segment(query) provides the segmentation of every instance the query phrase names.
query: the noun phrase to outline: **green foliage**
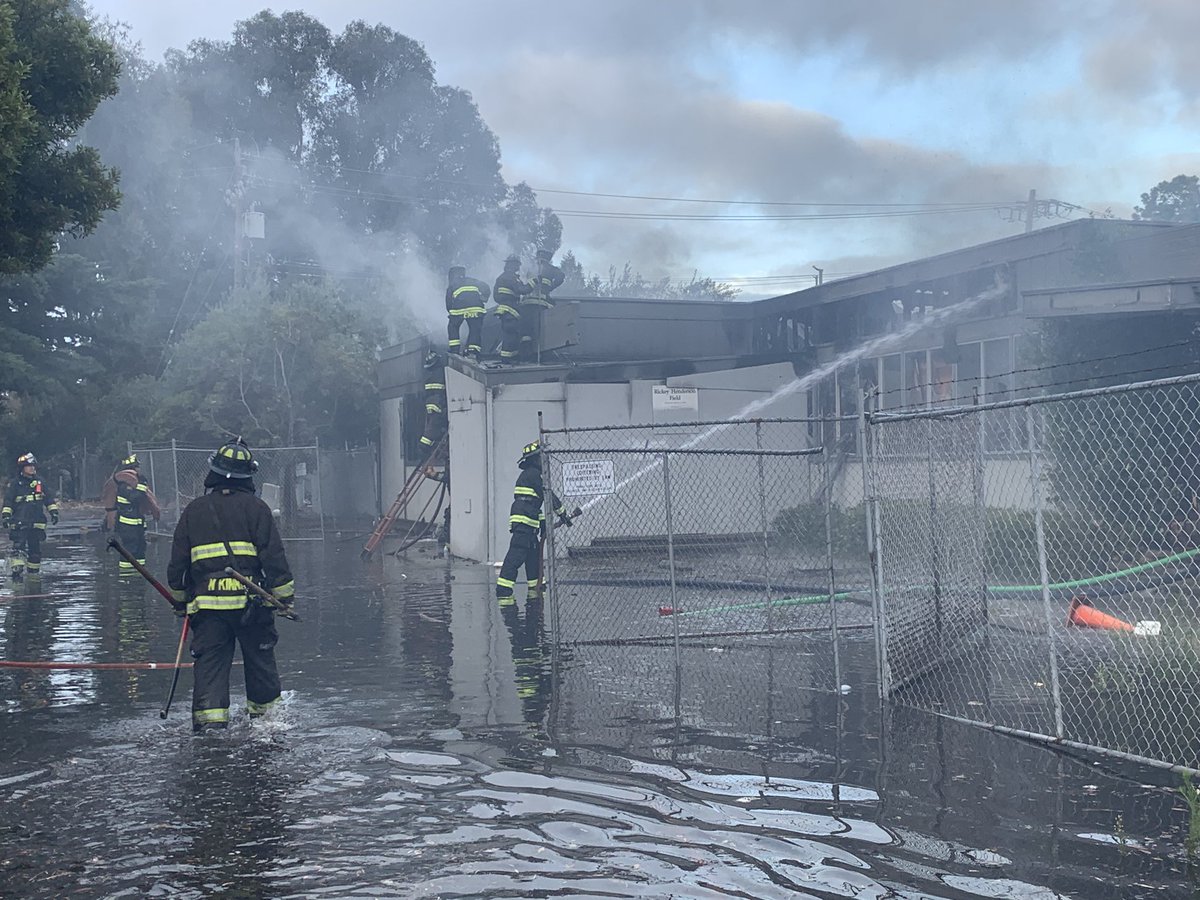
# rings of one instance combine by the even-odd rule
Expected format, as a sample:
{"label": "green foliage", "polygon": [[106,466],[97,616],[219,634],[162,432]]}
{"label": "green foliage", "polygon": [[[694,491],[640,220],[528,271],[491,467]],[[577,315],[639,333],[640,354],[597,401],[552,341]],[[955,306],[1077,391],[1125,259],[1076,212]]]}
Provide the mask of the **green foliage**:
{"label": "green foliage", "polygon": [[[771,531],[774,541],[787,543],[796,542],[802,547],[815,553],[823,554],[826,545],[825,507],[823,500],[815,500],[781,511],[771,524]],[[830,531],[835,557],[864,559],[866,555],[866,523],[863,504],[850,507],[833,507],[830,512]]]}
{"label": "green foliage", "polygon": [[376,353],[383,337],[381,310],[343,294],[330,283],[296,281],[273,284],[259,283],[234,292],[223,305],[209,313],[180,344],[161,385],[165,398],[156,413],[157,437],[211,441],[213,435],[224,432],[244,434],[252,444],[293,446],[320,438],[357,441],[373,437],[378,418],[374,381]]}
{"label": "green foliage", "polygon": [[1200,790],[1195,786],[1191,773],[1183,772],[1181,776],[1181,783],[1179,790],[1187,806],[1189,815],[1188,822],[1188,832],[1185,841],[1185,846],[1189,858],[1195,856],[1197,848],[1200,843]]}
{"label": "green foliage", "polygon": [[93,232],[105,212],[115,208],[120,198],[115,170],[104,167],[95,148],[74,144],[73,138],[102,100],[116,92],[119,66],[113,46],[92,32],[90,24],[72,11],[70,0],[10,0],[0,5],[0,120],[5,126],[0,131],[0,274],[34,271],[47,264],[63,231],[78,238]]}
{"label": "green foliage", "polygon": [[1200,222],[1200,178],[1194,175],[1181,175],[1170,180],[1160,182],[1147,193],[1141,194],[1141,205],[1134,208],[1133,219],[1169,222],[1179,224],[1190,224]]}
{"label": "green foliage", "polygon": [[694,273],[689,282],[678,281],[665,277],[653,282],[646,279],[627,262],[619,273],[614,265],[610,268],[606,279],[595,273],[586,274],[583,266],[573,253],[569,251],[563,255],[560,265],[565,275],[562,293],[567,295],[624,298],[691,299],[722,301],[732,300],[740,292],[734,286],[707,278],[700,278]]}

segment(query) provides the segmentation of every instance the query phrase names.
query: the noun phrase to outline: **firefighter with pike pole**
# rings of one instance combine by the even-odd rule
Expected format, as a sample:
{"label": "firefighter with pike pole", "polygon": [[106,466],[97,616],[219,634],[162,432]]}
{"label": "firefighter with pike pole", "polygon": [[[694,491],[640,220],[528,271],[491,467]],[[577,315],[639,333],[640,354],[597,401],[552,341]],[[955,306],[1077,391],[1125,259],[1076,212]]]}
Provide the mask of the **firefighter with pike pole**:
{"label": "firefighter with pike pole", "polygon": [[[129,550],[138,563],[145,565],[147,549],[145,520],[148,515],[156,520],[160,519],[161,513],[157,500],[145,477],[140,470],[140,462],[136,453],[131,453],[120,461],[114,473],[104,487],[101,498],[105,511],[105,530],[114,533],[123,546]],[[118,562],[118,573],[123,576],[137,575],[133,564],[121,557]]]}
{"label": "firefighter with pike pole", "polygon": [[175,529],[167,578],[177,614],[190,616],[194,682],[192,710],[193,731],[227,727],[229,719],[229,681],[236,643],[240,644],[245,671],[247,710],[252,719],[261,716],[281,700],[281,687],[274,651],[278,638],[274,620],[275,611],[293,620],[294,583],[277,525],[267,504],[255,495],[253,476],[258,466],[247,444],[239,437],[222,445],[209,458],[210,470],[204,482],[205,494],[187,504]]}

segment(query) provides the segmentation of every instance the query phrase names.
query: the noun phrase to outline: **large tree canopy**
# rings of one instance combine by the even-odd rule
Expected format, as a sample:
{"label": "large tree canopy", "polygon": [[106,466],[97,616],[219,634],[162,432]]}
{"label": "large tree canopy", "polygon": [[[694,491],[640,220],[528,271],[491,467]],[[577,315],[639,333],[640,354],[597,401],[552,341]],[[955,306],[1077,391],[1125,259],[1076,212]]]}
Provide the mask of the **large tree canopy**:
{"label": "large tree canopy", "polygon": [[47,264],[63,231],[79,237],[93,232],[105,211],[115,208],[119,200],[116,171],[103,165],[96,149],[71,143],[76,133],[104,99],[116,93],[119,66],[113,46],[95,34],[88,22],[73,11],[69,0],[0,0],[0,163],[0,273],[30,272]]}

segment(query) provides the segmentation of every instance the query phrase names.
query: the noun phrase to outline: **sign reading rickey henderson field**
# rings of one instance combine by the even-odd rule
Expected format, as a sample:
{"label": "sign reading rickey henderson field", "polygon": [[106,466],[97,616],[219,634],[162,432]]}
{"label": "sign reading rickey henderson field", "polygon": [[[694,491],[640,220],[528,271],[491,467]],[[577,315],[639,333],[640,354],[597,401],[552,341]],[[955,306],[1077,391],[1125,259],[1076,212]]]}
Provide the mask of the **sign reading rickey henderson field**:
{"label": "sign reading rickey henderson field", "polygon": [[615,485],[614,465],[612,460],[587,460],[564,463],[562,467],[563,493],[568,496],[589,496],[613,494],[616,490]]}
{"label": "sign reading rickey henderson field", "polygon": [[694,387],[674,387],[655,385],[652,389],[652,409],[657,410],[685,409],[692,410],[698,410],[698,389]]}

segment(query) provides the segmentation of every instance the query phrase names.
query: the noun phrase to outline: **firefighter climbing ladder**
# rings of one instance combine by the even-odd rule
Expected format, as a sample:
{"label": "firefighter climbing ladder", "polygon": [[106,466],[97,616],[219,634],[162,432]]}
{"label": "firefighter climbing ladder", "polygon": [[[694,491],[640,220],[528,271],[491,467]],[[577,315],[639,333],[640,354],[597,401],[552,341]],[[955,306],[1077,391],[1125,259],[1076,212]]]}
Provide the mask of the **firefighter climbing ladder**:
{"label": "firefighter climbing ladder", "polygon": [[[369,560],[384,538],[389,534],[404,508],[415,498],[418,489],[426,478],[430,477],[428,473],[445,449],[448,437],[444,435],[423,462],[410,474],[401,490],[366,542],[360,555],[364,561]],[[431,495],[416,518],[420,520],[436,497],[438,507],[430,521],[434,521],[445,497],[447,486],[443,480],[441,490]]]}

